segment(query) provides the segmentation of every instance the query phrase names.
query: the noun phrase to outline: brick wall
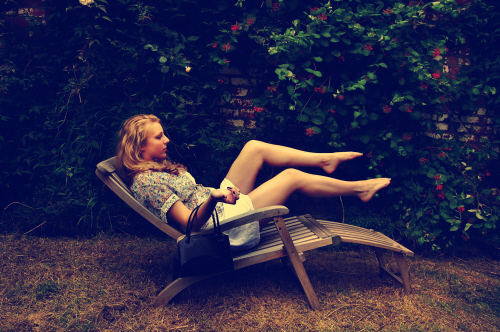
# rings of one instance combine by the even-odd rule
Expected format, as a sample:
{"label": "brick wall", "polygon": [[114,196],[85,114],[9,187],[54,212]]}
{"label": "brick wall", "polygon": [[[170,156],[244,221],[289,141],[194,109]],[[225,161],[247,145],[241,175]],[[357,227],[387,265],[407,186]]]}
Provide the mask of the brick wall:
{"label": "brick wall", "polygon": [[234,127],[255,128],[254,111],[254,107],[252,103],[252,98],[256,97],[254,92],[255,88],[259,82],[261,75],[258,74],[250,70],[244,73],[236,68],[224,67],[220,70],[219,83],[230,85],[230,90],[232,98],[228,105],[227,103],[221,105],[220,112],[225,118],[228,125]]}
{"label": "brick wall", "polygon": [[[252,98],[256,97],[254,92],[255,88],[259,82],[261,75],[249,71],[245,73],[235,68],[225,67],[220,71],[220,84],[229,84],[232,98],[229,104],[223,104],[220,109],[221,114],[229,126],[236,127],[255,128],[254,113],[254,109],[252,103]],[[495,130],[493,120],[494,111],[485,109],[478,106],[477,110],[461,115],[451,113],[440,116],[436,114],[423,114],[424,118],[431,119],[443,133],[439,134],[432,132],[425,134],[435,138],[452,139],[457,137],[463,141],[479,143],[483,137],[492,141],[497,140],[499,131]],[[468,54],[467,49],[461,49],[446,57],[446,64],[443,68],[443,72],[449,79],[456,79],[458,74],[462,67],[470,65],[470,61],[466,58]]]}

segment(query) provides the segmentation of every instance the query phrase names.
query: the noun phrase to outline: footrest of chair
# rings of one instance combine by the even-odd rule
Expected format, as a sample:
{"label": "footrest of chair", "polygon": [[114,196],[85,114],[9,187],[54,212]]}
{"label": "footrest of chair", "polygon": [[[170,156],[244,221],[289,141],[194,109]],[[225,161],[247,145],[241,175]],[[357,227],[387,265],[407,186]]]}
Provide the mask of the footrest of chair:
{"label": "footrest of chair", "polygon": [[[374,247],[381,272],[386,274],[402,285],[408,295],[411,291],[409,276],[408,267],[403,256],[414,256],[413,252],[383,234],[370,229],[366,229],[361,227],[335,222],[323,220],[316,220],[330,232],[339,235],[343,243],[354,243],[366,245]],[[400,277],[393,273],[387,268],[382,249],[393,251],[400,271]]]}
{"label": "footrest of chair", "polygon": [[343,243],[356,243],[398,252],[408,256],[414,256],[413,252],[385,235],[372,229],[368,229],[348,224],[323,220],[317,220],[320,224],[326,228],[331,232],[340,236]]}

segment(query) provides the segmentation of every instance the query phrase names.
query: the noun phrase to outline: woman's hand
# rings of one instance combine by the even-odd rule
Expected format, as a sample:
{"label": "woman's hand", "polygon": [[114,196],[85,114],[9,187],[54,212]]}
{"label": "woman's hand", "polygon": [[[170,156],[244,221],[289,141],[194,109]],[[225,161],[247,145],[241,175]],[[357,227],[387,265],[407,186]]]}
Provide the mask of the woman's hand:
{"label": "woman's hand", "polygon": [[236,204],[236,201],[239,199],[240,193],[239,189],[234,187],[227,187],[227,189],[216,189],[212,190],[211,195],[214,200],[218,202],[221,202],[229,204]]}

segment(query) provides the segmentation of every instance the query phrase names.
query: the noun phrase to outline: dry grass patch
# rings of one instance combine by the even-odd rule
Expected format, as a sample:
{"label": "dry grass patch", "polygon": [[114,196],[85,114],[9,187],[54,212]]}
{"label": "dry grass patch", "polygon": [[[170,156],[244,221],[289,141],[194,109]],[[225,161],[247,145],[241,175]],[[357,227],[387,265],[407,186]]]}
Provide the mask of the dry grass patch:
{"label": "dry grass patch", "polygon": [[307,258],[305,265],[323,308],[318,311],[311,311],[300,286],[293,275],[280,261],[273,261],[226,274],[195,284],[177,296],[171,304],[156,309],[150,304],[165,284],[165,259],[176,248],[173,240],[159,241],[136,238],[102,238],[91,240],[24,238],[5,236],[0,239],[1,270],[0,281],[0,331],[237,331],[500,331],[500,262],[471,254],[464,258],[434,258],[416,257],[408,259],[413,290],[412,295],[404,295],[402,289],[390,280],[379,278],[375,257],[372,251],[362,246],[346,251],[317,250],[306,254]]}

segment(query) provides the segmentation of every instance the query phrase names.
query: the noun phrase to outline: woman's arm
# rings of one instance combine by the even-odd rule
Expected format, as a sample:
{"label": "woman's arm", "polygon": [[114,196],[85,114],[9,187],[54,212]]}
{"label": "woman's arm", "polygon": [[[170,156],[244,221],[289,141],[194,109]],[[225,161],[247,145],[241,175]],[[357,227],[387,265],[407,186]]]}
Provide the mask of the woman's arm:
{"label": "woman's arm", "polygon": [[[235,204],[237,199],[239,199],[239,190],[236,188],[232,189],[216,189],[212,190],[208,198],[200,207],[196,218],[193,224],[192,231],[197,231],[209,220],[216,205],[219,202],[230,204]],[[186,227],[192,210],[188,209],[181,201],[176,201],[167,212],[167,217],[178,223],[184,227]]]}

